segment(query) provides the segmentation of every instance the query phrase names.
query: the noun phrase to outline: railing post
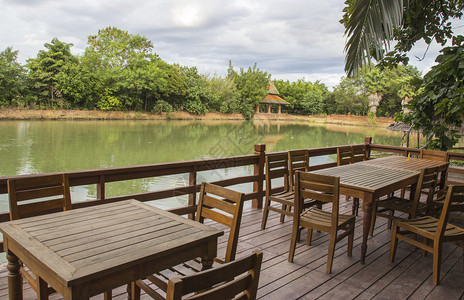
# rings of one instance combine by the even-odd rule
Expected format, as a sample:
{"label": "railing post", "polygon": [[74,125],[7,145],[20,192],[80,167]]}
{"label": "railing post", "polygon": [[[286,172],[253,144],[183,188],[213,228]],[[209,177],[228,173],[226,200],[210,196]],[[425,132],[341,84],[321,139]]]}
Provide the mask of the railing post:
{"label": "railing post", "polygon": [[[194,166],[192,171],[190,172],[189,177],[189,186],[196,186],[197,184],[197,168],[198,167]],[[196,192],[189,194],[189,206],[195,206],[196,204]],[[189,218],[193,220],[195,219],[195,215],[194,213],[190,213],[189,216]]]}
{"label": "railing post", "polygon": [[97,195],[96,195],[98,200],[104,200],[105,198],[105,175],[100,175],[99,177],[99,181],[97,184]]}
{"label": "railing post", "polygon": [[365,142],[366,148],[366,157],[369,159],[371,155],[370,143],[371,145],[372,143],[372,137],[365,137],[364,144]]}
{"label": "railing post", "polygon": [[254,165],[254,175],[258,175],[258,179],[253,184],[253,192],[258,194],[256,198],[252,200],[252,207],[257,208],[262,208],[263,197],[264,195],[263,190],[264,172],[265,154],[266,144],[255,144],[254,146],[255,154],[259,155],[259,159],[258,163]]}

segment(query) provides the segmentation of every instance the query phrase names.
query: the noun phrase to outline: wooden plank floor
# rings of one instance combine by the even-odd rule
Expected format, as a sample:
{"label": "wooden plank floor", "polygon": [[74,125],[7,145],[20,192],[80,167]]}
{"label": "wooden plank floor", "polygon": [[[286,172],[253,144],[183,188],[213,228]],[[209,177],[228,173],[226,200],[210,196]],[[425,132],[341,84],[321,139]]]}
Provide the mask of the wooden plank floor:
{"label": "wooden plank floor", "polygon": [[[359,263],[362,232],[362,213],[357,217],[353,257],[346,257],[346,238],[337,244],[332,274],[325,274],[328,240],[328,234],[315,232],[313,236],[313,246],[306,246],[306,230],[297,246],[294,263],[287,262],[291,230],[291,218],[287,219],[284,223],[280,223],[278,214],[271,211],[266,230],[260,230],[262,210],[249,208],[244,211],[238,247],[238,257],[248,254],[254,249],[260,249],[264,254],[264,258],[258,293],[259,299],[427,299],[464,299],[464,279],[462,250],[449,242],[444,247],[440,286],[434,286],[432,282],[432,255],[422,256],[420,251],[400,241],[395,262],[389,263],[389,252],[391,233],[383,218],[378,218],[374,235],[368,242],[368,253],[365,266]],[[1,264],[0,269],[0,299],[7,299],[7,277],[6,264]],[[128,299],[124,287],[113,291],[113,299]],[[24,299],[37,299],[32,290],[25,283],[24,292]],[[351,201],[341,200],[341,211],[347,213],[351,212]],[[219,244],[221,254],[226,246],[226,242],[223,238]],[[53,295],[49,299],[61,299],[60,295]],[[104,299],[101,295],[93,299]],[[142,299],[148,299],[143,294]]]}

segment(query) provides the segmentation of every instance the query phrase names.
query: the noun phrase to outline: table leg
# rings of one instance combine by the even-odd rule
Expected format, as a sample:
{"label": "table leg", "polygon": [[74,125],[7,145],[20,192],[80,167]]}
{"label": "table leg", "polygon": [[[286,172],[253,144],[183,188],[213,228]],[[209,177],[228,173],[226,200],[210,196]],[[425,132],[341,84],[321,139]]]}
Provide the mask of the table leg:
{"label": "table leg", "polygon": [[367,251],[367,241],[369,233],[371,222],[372,215],[373,199],[372,194],[366,194],[363,200],[365,203],[365,209],[363,219],[363,235],[361,249],[361,256],[360,260],[361,264],[364,264]]}
{"label": "table leg", "polygon": [[213,262],[214,264],[214,259],[217,255],[217,239],[214,240],[209,242],[208,245],[208,251],[207,255],[203,256],[202,257],[201,261],[202,265],[202,271],[205,270],[212,268]]}
{"label": "table leg", "polygon": [[6,255],[8,262],[7,268],[9,272],[8,275],[8,291],[10,300],[23,300],[22,287],[22,278],[20,270],[20,265],[18,257],[12,252],[9,249]]}

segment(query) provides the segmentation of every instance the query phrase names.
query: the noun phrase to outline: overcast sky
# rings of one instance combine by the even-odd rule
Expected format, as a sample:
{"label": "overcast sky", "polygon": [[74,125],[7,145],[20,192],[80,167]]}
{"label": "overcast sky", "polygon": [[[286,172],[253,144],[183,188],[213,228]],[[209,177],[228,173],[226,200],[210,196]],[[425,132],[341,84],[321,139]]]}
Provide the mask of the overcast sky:
{"label": "overcast sky", "polygon": [[[344,73],[344,27],[339,23],[344,5],[344,0],[326,0],[322,1],[294,0],[279,1],[275,0],[130,0],[0,0],[0,52],[10,45],[19,52],[20,62],[24,63],[27,58],[36,56],[38,51],[44,48],[43,44],[49,42],[55,37],[64,42],[74,44],[71,51],[75,54],[82,54],[87,45],[87,37],[98,33],[99,29],[111,26],[147,37],[153,43],[155,52],[166,62],[198,67],[200,73],[225,75],[230,59],[235,68],[252,66],[256,62],[259,68],[272,74],[272,78],[294,81],[301,78],[311,81],[319,80],[331,87],[337,84]],[[413,58],[411,62],[422,71],[427,71],[436,57],[438,47],[432,47],[424,61],[420,62]],[[423,56],[425,48],[419,45],[411,55]]]}

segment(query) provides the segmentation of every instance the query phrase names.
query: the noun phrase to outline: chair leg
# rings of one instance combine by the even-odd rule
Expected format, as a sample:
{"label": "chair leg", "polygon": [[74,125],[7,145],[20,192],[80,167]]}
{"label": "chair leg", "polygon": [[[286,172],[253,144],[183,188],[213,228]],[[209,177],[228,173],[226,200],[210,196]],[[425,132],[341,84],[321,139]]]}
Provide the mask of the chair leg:
{"label": "chair leg", "polygon": [[38,288],[37,292],[38,300],[47,300],[49,299],[48,294],[48,285],[42,278],[38,277],[37,278],[37,288]]}
{"label": "chair leg", "polygon": [[359,204],[359,198],[353,198],[352,211],[352,215],[354,215],[358,216]]}
{"label": "chair leg", "polygon": [[270,205],[269,201],[270,200],[266,199],[263,211],[262,221],[261,225],[261,229],[264,230],[266,226],[268,216],[269,212],[268,206]]}
{"label": "chair leg", "polygon": [[311,245],[312,237],[313,230],[312,228],[308,228],[307,237],[307,245],[311,246],[309,245]]}
{"label": "chair leg", "polygon": [[393,226],[391,242],[390,253],[390,261],[393,262],[396,254],[397,244],[398,242],[397,233],[398,228],[395,221],[393,225]]}
{"label": "chair leg", "polygon": [[293,262],[294,255],[296,247],[297,240],[297,236],[300,234],[299,225],[299,220],[296,220],[299,218],[294,218],[293,223],[292,230],[291,241],[290,245],[288,261],[291,262]]}
{"label": "chair leg", "polygon": [[131,282],[130,287],[130,294],[129,292],[130,298],[132,300],[140,300],[141,293],[141,289],[140,288],[136,283],[137,282]]}
{"label": "chair leg", "polygon": [[329,274],[331,273],[333,261],[334,254],[336,241],[336,234],[331,234],[330,237],[329,242],[328,255],[327,260],[327,264],[326,273]]}
{"label": "chair leg", "polygon": [[394,211],[392,210],[389,211],[390,217],[388,221],[388,229],[391,229],[392,227],[394,216]]}
{"label": "chair leg", "polygon": [[353,222],[350,226],[349,231],[351,232],[348,236],[348,240],[347,247],[348,245],[347,253],[348,257],[352,257],[352,253],[354,237],[354,224]]}
{"label": "chair leg", "polygon": [[[280,218],[280,222],[283,223],[285,219],[285,214],[281,214]],[[285,211],[287,210],[287,205],[283,204],[282,205],[282,210]]]}
{"label": "chair leg", "polygon": [[109,291],[104,292],[104,300],[111,300],[112,298],[112,292],[111,290]]}
{"label": "chair leg", "polygon": [[441,263],[442,249],[442,243],[440,242],[434,241],[433,258],[433,284],[438,285],[440,278]]}

